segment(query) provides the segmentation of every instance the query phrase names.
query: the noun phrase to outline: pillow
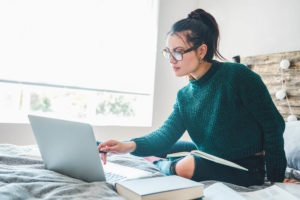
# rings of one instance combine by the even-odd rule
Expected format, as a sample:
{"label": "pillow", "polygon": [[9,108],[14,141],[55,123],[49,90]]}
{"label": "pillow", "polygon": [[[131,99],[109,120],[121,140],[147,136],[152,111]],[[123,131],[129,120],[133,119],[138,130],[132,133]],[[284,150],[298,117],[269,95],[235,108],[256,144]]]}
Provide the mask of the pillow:
{"label": "pillow", "polygon": [[284,147],[286,155],[287,161],[287,166],[294,169],[300,170],[300,121],[293,121],[289,122],[286,122],[286,127],[283,135],[284,139]]}

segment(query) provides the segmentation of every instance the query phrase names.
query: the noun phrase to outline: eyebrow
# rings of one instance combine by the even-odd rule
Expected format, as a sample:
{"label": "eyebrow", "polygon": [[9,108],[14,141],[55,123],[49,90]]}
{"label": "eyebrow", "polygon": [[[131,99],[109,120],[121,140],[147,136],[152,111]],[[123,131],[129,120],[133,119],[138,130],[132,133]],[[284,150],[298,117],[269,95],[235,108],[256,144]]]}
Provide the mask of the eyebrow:
{"label": "eyebrow", "polygon": [[184,47],[179,46],[174,48],[173,47],[172,51],[175,51],[180,48],[184,49]]}

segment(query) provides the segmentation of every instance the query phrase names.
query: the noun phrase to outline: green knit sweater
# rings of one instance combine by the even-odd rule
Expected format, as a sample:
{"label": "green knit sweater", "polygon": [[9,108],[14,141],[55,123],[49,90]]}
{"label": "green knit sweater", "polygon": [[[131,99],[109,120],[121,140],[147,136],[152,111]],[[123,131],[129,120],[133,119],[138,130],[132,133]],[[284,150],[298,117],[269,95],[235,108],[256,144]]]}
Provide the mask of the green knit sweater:
{"label": "green knit sweater", "polygon": [[275,106],[266,87],[259,76],[244,65],[235,63],[224,63],[213,61],[209,70],[200,78],[196,80],[191,80],[188,85],[179,90],[177,94],[177,98],[172,113],[162,126],[157,130],[143,137],[131,139],[137,143],[137,148],[132,154],[139,156],[150,156],[168,150],[183,134],[187,130],[192,140],[199,150],[226,159],[231,160],[248,157],[265,149],[265,157],[267,176],[270,181],[283,181],[286,165],[286,159],[284,149],[283,133],[285,126],[285,122]]}

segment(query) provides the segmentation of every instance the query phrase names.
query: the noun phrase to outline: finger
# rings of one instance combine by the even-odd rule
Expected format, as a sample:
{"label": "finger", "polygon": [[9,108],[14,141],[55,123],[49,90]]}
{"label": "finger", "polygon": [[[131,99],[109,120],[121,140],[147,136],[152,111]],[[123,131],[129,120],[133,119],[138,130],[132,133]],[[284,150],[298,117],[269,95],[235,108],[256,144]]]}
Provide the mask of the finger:
{"label": "finger", "polygon": [[102,143],[98,146],[98,150],[104,150],[102,149],[108,145],[104,143]]}
{"label": "finger", "polygon": [[103,162],[103,164],[106,164],[106,155],[107,157],[106,153],[101,153],[100,156],[101,154],[101,159]]}
{"label": "finger", "polygon": [[105,146],[100,149],[100,151],[109,152],[117,150],[118,151],[120,147],[119,146],[121,145],[116,144],[109,146]]}
{"label": "finger", "polygon": [[113,140],[108,140],[108,141],[101,143],[98,147],[99,150],[104,147],[108,146],[112,146],[117,144],[117,141]]}
{"label": "finger", "polygon": [[116,153],[120,151],[119,148],[119,146],[117,145],[113,146],[107,146],[102,148],[103,151],[112,153]]}
{"label": "finger", "polygon": [[103,155],[103,162],[105,166],[107,158],[107,153],[106,153],[104,154]]}

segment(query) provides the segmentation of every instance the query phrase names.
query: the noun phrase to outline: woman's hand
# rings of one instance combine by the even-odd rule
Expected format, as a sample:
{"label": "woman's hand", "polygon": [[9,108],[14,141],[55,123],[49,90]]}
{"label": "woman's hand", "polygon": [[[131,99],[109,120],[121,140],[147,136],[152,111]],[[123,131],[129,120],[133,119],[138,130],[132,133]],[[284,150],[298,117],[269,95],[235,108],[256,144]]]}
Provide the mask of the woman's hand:
{"label": "woman's hand", "polygon": [[123,154],[133,152],[136,148],[136,143],[132,141],[128,142],[122,142],[115,140],[109,140],[107,141],[102,143],[98,146],[98,150],[100,151],[106,152],[106,153],[101,153],[101,159],[102,159],[104,164],[106,164],[107,153],[108,152],[116,154]]}

